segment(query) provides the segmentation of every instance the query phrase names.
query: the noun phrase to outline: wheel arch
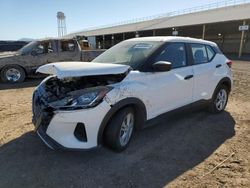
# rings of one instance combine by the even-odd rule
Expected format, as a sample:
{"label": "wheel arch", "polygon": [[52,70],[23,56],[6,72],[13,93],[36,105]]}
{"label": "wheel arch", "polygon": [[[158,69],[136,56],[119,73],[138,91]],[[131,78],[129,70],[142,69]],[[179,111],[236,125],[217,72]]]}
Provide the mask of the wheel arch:
{"label": "wheel arch", "polygon": [[142,128],[146,120],[147,116],[146,110],[146,106],[144,104],[140,99],[136,98],[127,98],[120,101],[111,107],[111,108],[105,116],[104,119],[103,119],[98,131],[97,142],[99,146],[102,143],[103,139],[103,135],[105,131],[105,130],[109,123],[112,117],[116,114],[121,110],[127,107],[131,107],[135,110],[136,116],[136,129],[138,129]]}
{"label": "wheel arch", "polygon": [[[0,78],[2,81],[7,83],[8,82],[10,81],[6,80],[5,75],[5,71],[12,67],[15,68],[15,67],[19,69],[23,72],[22,74],[23,76],[17,81],[15,82],[23,82],[25,79],[27,75],[27,70],[22,66],[18,64],[9,64],[2,66],[0,69]],[[13,83],[15,83],[14,81]]]}
{"label": "wheel arch", "polygon": [[226,85],[224,86],[228,87],[228,92],[230,93],[232,85],[231,80],[229,77],[225,77],[221,79],[218,83],[214,89],[212,93],[211,100],[215,97],[215,94],[218,89],[221,85]]}
{"label": "wheel arch", "polygon": [[[215,109],[217,108],[213,106],[216,104],[214,102],[214,100],[216,100],[217,93],[221,87],[221,86],[225,86],[224,87],[228,88],[228,94],[230,93],[232,85],[231,80],[229,77],[225,77],[223,78],[222,78],[216,86],[213,93],[210,103],[208,110],[213,113],[218,113],[222,111],[222,110]],[[227,102],[226,100],[225,107],[227,103]],[[227,95],[227,99],[228,101],[228,97]]]}
{"label": "wheel arch", "polygon": [[22,66],[18,64],[7,64],[9,65],[5,65],[0,68],[0,72],[7,67],[12,66],[17,66],[23,69],[25,73],[26,77],[27,76],[27,72],[28,73],[25,67]]}
{"label": "wheel arch", "polygon": [[228,87],[229,93],[231,91],[232,83],[231,84],[231,79],[227,77],[225,77],[221,79],[217,85],[215,89],[216,90],[222,85],[226,85],[224,86]]}

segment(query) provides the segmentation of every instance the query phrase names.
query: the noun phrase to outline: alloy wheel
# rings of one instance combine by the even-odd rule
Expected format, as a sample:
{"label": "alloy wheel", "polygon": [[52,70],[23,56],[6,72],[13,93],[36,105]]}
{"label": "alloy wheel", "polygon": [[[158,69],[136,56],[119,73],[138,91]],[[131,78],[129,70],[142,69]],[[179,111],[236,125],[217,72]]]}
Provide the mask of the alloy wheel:
{"label": "alloy wheel", "polygon": [[121,127],[119,141],[120,139],[120,144],[123,146],[127,145],[131,137],[134,127],[134,115],[132,113],[128,113],[125,117],[122,123],[122,126]]}

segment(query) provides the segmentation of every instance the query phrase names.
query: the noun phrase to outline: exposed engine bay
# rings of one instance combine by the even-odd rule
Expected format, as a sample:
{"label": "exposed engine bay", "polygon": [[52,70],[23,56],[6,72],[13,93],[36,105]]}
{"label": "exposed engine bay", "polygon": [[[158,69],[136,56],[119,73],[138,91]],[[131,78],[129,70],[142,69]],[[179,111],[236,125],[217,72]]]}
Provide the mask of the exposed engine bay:
{"label": "exposed engine bay", "polygon": [[59,79],[55,76],[49,77],[42,82],[38,87],[34,93],[33,100],[36,98],[37,101],[33,101],[35,105],[35,103],[39,101],[39,106],[45,109],[50,109],[50,111],[56,109],[66,110],[69,109],[77,109],[87,107],[91,107],[99,103],[106,94],[108,92],[112,89],[111,85],[122,81],[128,73],[122,73],[124,74],[108,75],[90,76]]}
{"label": "exposed engine bay", "polygon": [[108,75],[98,76],[78,77],[62,79],[58,79],[57,77],[53,77],[48,80],[44,83],[44,88],[46,92],[46,97],[48,102],[52,102],[56,100],[59,100],[67,96],[68,93],[74,91],[100,86],[105,86],[117,83],[117,82],[121,82],[125,76],[122,74],[118,74],[120,75]]}

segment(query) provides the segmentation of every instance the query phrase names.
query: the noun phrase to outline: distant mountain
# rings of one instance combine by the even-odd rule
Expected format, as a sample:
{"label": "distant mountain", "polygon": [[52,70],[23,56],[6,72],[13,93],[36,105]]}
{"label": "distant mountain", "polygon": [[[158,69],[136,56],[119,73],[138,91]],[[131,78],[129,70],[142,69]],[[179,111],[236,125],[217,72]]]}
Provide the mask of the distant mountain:
{"label": "distant mountain", "polygon": [[22,38],[17,41],[28,41],[26,42],[34,41],[36,39],[28,38]]}

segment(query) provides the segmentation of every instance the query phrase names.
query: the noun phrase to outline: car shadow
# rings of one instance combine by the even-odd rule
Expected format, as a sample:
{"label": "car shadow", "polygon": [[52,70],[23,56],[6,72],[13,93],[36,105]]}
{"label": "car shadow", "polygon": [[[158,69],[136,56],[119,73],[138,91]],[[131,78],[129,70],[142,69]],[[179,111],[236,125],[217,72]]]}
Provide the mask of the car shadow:
{"label": "car shadow", "polygon": [[20,83],[12,83],[14,84],[0,82],[0,90],[15,89],[23,88],[34,87],[38,85],[38,84],[44,79],[40,77],[38,78],[27,78],[24,82]]}
{"label": "car shadow", "polygon": [[195,112],[182,114],[176,117],[166,120],[155,126],[147,128],[137,133],[131,142],[129,147],[123,153],[115,153],[103,147],[88,151],[75,152],[71,151],[53,151],[45,146],[34,132],[29,132],[16,139],[5,144],[0,147],[0,187],[101,187],[163,187],[182,174],[202,162],[227,140],[235,135],[234,127],[235,121],[228,111],[215,115],[202,111]]}

